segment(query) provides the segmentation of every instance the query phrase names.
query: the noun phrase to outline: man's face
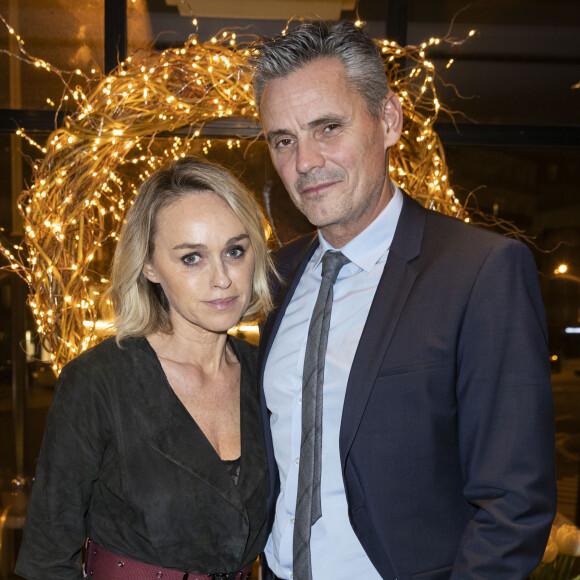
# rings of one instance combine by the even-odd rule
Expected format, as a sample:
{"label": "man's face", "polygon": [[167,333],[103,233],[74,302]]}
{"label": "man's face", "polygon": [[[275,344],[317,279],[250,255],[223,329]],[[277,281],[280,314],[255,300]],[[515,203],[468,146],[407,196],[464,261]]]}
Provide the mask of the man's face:
{"label": "man's face", "polygon": [[387,175],[387,148],[397,142],[400,132],[400,106],[397,98],[391,94],[383,101],[383,112],[379,119],[372,118],[362,97],[349,86],[342,64],[334,57],[314,61],[286,77],[271,81],[266,85],[261,104],[261,120],[268,142],[273,163],[297,208],[315,225],[321,229],[326,239],[336,247],[341,247],[366,228],[387,204],[392,196],[391,185]]}

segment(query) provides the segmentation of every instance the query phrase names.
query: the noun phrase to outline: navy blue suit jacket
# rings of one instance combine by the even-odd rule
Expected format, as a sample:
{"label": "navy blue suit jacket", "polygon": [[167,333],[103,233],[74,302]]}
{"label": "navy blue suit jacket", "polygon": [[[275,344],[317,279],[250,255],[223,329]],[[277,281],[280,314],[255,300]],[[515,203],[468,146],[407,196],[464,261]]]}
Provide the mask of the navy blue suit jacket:
{"label": "navy blue suit jacket", "polygon": [[[523,579],[540,562],[555,512],[556,495],[553,404],[544,314],[533,256],[523,244],[426,209],[406,195],[394,238],[354,359],[348,381],[340,432],[340,453],[351,524],[367,554],[384,579]],[[262,379],[267,356],[287,306],[310,256],[318,245],[317,237],[308,235],[280,249],[276,260],[287,283],[276,289],[277,311],[270,316],[262,329],[259,362]],[[279,486],[264,395],[261,391],[272,484],[269,509],[272,517]]]}

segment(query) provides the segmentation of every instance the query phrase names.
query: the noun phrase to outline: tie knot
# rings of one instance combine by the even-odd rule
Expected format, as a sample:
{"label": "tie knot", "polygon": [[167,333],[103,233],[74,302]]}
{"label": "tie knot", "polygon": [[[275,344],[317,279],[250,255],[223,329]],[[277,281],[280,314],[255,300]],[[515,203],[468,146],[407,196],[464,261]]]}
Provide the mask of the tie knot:
{"label": "tie knot", "polygon": [[331,251],[330,250],[325,252],[322,259],[322,278],[329,278],[333,285],[342,267],[351,261],[341,252]]}

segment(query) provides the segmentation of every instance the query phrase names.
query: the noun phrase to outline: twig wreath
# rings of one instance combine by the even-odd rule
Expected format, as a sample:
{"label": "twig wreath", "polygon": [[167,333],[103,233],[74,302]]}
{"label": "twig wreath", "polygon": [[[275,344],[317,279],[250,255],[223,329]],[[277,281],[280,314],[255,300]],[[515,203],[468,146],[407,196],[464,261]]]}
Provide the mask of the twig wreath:
{"label": "twig wreath", "polygon": [[[28,54],[16,32],[4,21],[10,34],[15,34],[21,53],[12,56],[59,75],[65,86],[63,99],[74,102],[75,109],[41,146],[20,130],[19,135],[40,149],[43,155],[33,167],[32,184],[21,194],[18,203],[25,231],[23,242],[13,248],[5,241],[0,248],[11,269],[29,284],[28,302],[32,310],[42,344],[49,353],[56,373],[70,360],[102,338],[96,326],[102,315],[98,300],[107,286],[107,272],[126,210],[130,206],[142,181],[166,161],[186,156],[203,139],[208,146],[212,142],[202,135],[204,125],[222,118],[243,118],[258,121],[250,84],[250,72],[247,67],[248,43],[243,46],[233,32],[225,32],[207,42],[199,42],[195,34],[181,48],[135,53],[109,75],[91,79],[78,71],[71,76],[84,80],[84,88],[70,86],[63,72]],[[405,115],[404,131],[397,150],[391,152],[389,172],[393,179],[426,206],[469,221],[463,205],[458,201],[448,183],[448,171],[443,148],[433,126],[443,108],[436,97],[434,65],[428,60],[429,49],[442,42],[453,44],[461,41],[433,38],[419,46],[402,47],[387,39],[375,40],[383,55],[388,82],[402,103]],[[240,140],[233,137],[228,143],[239,148]]]}

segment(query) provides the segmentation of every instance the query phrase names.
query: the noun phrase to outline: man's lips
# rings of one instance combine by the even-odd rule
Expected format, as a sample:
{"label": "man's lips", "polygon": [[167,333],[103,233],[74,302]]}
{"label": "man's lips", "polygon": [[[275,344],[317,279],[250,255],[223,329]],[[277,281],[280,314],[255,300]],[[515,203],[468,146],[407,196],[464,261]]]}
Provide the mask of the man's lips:
{"label": "man's lips", "polygon": [[216,310],[228,310],[237,300],[237,296],[227,298],[223,298],[205,302],[208,306]]}
{"label": "man's lips", "polygon": [[306,195],[306,196],[318,194],[339,182],[335,181],[329,182],[322,183],[306,187],[300,190],[301,195]]}

